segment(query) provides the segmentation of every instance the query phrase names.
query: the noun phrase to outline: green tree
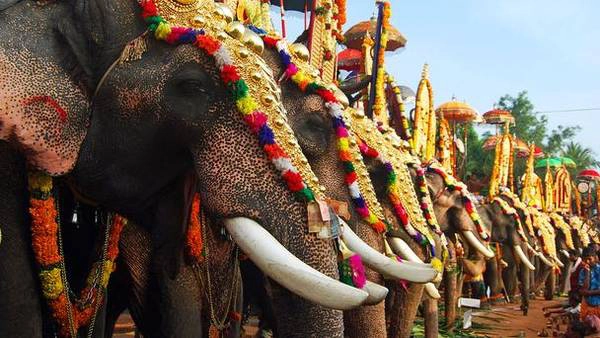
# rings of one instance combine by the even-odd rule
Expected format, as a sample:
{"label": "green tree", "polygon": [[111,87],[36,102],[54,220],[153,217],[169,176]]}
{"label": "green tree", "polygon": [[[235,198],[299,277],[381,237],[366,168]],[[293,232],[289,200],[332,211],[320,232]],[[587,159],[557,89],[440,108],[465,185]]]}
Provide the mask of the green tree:
{"label": "green tree", "polygon": [[589,168],[600,168],[600,162],[596,160],[594,152],[589,148],[585,147],[578,143],[571,141],[562,148],[561,156],[568,157],[572,159],[576,163],[577,167],[571,170],[570,170],[572,175],[584,169]]}

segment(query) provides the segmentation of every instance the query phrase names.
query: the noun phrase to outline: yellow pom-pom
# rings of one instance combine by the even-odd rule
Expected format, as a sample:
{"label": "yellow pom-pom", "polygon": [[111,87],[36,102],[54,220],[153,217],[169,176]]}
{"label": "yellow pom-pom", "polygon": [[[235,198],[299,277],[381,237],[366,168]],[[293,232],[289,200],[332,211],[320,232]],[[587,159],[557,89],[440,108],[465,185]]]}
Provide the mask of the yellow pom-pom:
{"label": "yellow pom-pom", "polygon": [[47,299],[55,299],[62,293],[64,288],[62,283],[61,276],[59,268],[52,268],[54,269],[41,271],[39,275],[42,287],[43,296]]}
{"label": "yellow pom-pom", "polygon": [[167,37],[171,32],[171,27],[169,23],[165,22],[160,22],[157,27],[155,31],[155,37],[159,40],[165,40]]}
{"label": "yellow pom-pom", "polygon": [[349,150],[349,143],[347,138],[340,138],[338,141],[338,145],[340,150],[346,151]]}
{"label": "yellow pom-pom", "polygon": [[433,258],[432,258],[430,263],[431,263],[433,269],[439,273],[441,273],[443,270],[443,264],[441,260],[435,257]]}
{"label": "yellow pom-pom", "polygon": [[252,113],[258,108],[257,104],[254,99],[250,96],[246,96],[236,101],[236,104],[238,109],[243,115],[247,115]]}

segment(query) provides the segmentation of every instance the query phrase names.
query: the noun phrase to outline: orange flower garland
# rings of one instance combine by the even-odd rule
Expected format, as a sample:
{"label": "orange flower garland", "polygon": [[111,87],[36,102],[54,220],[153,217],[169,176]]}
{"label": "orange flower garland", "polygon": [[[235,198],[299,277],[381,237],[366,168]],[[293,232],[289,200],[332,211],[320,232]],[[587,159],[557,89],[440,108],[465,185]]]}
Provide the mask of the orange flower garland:
{"label": "orange flower garland", "polygon": [[66,278],[64,259],[61,253],[62,247],[60,232],[60,226],[57,221],[58,215],[55,200],[52,196],[53,185],[52,178],[39,172],[29,172],[29,178],[31,227],[32,235],[32,246],[36,260],[40,268],[39,276],[43,295],[46,300],[52,316],[58,325],[58,334],[62,337],[75,337],[80,328],[90,325],[95,317],[100,305],[111,274],[113,270],[115,260],[118,255],[118,244],[121,232],[127,221],[118,215],[114,216],[112,226],[107,230],[104,246],[104,256],[94,264],[86,281],[86,285],[81,291],[78,301],[72,302],[68,296],[68,282]]}
{"label": "orange flower garland", "polygon": [[186,252],[189,258],[193,260],[196,264],[202,260],[203,242],[201,234],[200,211],[200,200],[199,195],[200,194],[196,193],[193,200],[190,215],[187,232],[186,241]]}
{"label": "orange flower garland", "polygon": [[377,55],[378,61],[378,66],[376,76],[375,91],[375,100],[373,108],[374,116],[378,117],[387,123],[388,118],[382,118],[382,114],[387,114],[385,104],[385,84],[386,80],[385,67],[385,56],[388,40],[388,31],[390,26],[391,6],[388,1],[384,1],[383,4],[382,29],[381,34],[381,46]]}

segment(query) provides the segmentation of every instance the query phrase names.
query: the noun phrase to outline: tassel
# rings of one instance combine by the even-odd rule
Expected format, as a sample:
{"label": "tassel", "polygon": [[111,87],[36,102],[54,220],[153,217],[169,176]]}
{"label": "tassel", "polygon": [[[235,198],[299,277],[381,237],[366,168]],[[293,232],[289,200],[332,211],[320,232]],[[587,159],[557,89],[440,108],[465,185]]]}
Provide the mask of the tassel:
{"label": "tassel", "polygon": [[141,59],[143,55],[147,50],[147,31],[142,34],[127,44],[124,48],[118,60],[119,65],[120,64]]}
{"label": "tassel", "polygon": [[338,242],[338,246],[340,251],[341,259],[338,266],[340,277],[340,281],[346,284],[359,288],[363,288],[366,282],[365,269],[362,263],[361,257],[348,249],[344,242],[340,239]]}

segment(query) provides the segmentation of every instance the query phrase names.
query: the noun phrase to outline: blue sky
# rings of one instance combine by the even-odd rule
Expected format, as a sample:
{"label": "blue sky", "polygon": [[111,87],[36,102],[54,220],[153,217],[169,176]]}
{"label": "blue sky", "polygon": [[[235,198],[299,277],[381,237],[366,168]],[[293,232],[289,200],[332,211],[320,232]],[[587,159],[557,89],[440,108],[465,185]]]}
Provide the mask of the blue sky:
{"label": "blue sky", "polygon": [[[537,111],[600,107],[600,1],[588,0],[553,1],[529,0],[456,0],[406,1],[392,0],[392,22],[408,39],[407,46],[402,52],[388,56],[386,60],[387,67],[399,83],[415,88],[419,80],[422,66],[426,61],[430,66],[430,79],[434,90],[436,106],[456,96],[458,100],[465,100],[481,113],[487,111],[504,94],[515,94],[526,89]],[[560,125],[578,125],[583,127],[575,139],[593,150],[600,159],[600,111],[547,114],[551,128]],[[360,21],[368,19],[374,10],[374,1],[348,0],[348,22],[345,29]],[[288,36],[295,37],[303,27],[301,16],[288,14]],[[279,28],[279,17],[274,15],[274,22]]]}

